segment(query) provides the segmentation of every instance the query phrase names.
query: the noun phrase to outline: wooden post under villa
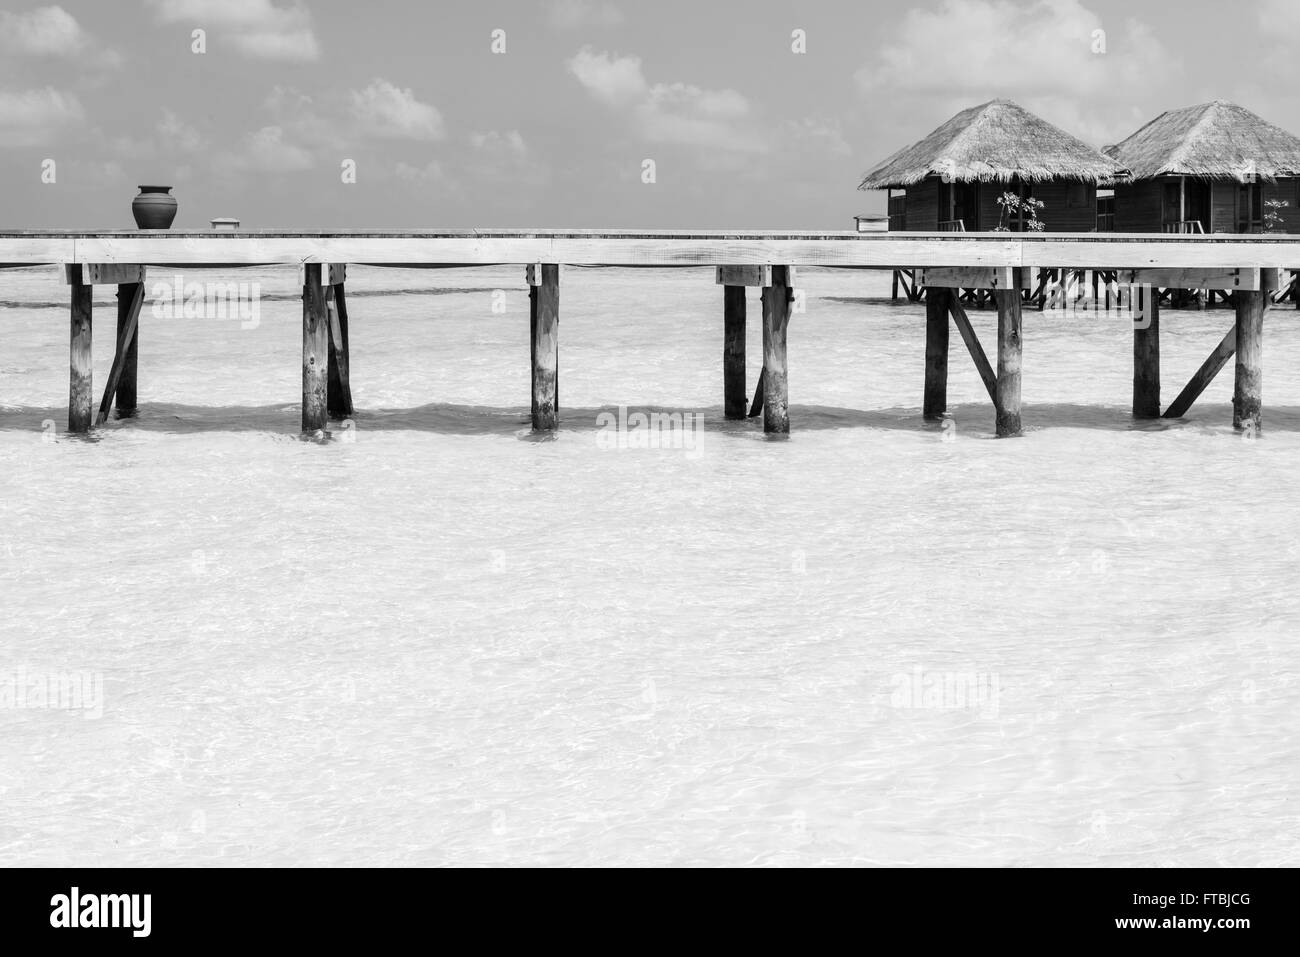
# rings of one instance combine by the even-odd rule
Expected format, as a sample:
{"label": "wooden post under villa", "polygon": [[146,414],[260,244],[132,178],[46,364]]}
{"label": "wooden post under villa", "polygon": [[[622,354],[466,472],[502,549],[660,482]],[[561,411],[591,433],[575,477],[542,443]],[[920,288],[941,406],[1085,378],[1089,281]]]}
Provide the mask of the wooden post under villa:
{"label": "wooden post under villa", "polygon": [[67,265],[67,278],[70,289],[70,367],[68,429],[69,433],[86,433],[90,431],[93,411],[92,352],[92,319],[93,285],[83,281],[84,265]]}
{"label": "wooden post under villa", "polygon": [[325,291],[322,285],[322,267],[320,263],[305,263],[304,268],[303,308],[302,394],[301,427],[303,433],[312,433],[324,430],[327,424],[327,384],[329,320],[325,302]]}
{"label": "wooden post under villa", "polygon": [[530,317],[532,348],[532,427],[534,431],[555,431],[558,427],[558,342],[560,265],[540,263],[528,266],[528,279],[530,286]]}
{"label": "wooden post under villa", "polygon": [[144,277],[142,268],[141,280],[137,283],[119,283],[117,295],[119,348],[125,333],[130,329],[129,339],[122,355],[121,371],[115,389],[116,410],[119,418],[127,418],[136,415],[138,398],[137,387],[139,328],[139,316],[143,303]]}
{"label": "wooden post under villa", "polygon": [[742,285],[724,285],[724,337],[723,360],[724,396],[724,417],[730,420],[745,419],[747,410],[746,376],[746,287]]}
{"label": "wooden post under villa", "polygon": [[792,283],[792,267],[773,265],[771,269],[770,285],[764,286],[762,294],[764,367],[763,383],[764,397],[764,432],[770,434],[786,434],[790,431],[788,406],[787,331],[793,294]]}
{"label": "wooden post under villa", "polygon": [[997,399],[995,405],[995,424],[997,437],[1007,437],[1021,434],[1021,392],[1022,324],[1021,305],[1022,267],[1012,269],[1013,279],[1009,288],[1000,288],[993,290],[998,309]]}
{"label": "wooden post under villa", "polygon": [[1150,286],[1134,285],[1130,287],[1130,303],[1135,312],[1134,319],[1133,345],[1134,359],[1132,410],[1133,418],[1148,419],[1161,417],[1160,393],[1159,302],[1158,288]]}
{"label": "wooden post under villa", "polygon": [[925,294],[926,306],[926,336],[923,404],[923,419],[930,420],[941,419],[947,410],[947,386],[949,359],[949,313],[952,303],[957,302],[954,291],[948,287],[928,286]]}
{"label": "wooden post under villa", "polygon": [[350,418],[354,413],[350,384],[350,355],[348,318],[345,289],[346,267],[341,264],[331,264],[326,299],[329,327],[327,394],[327,411],[329,418],[337,420]]}
{"label": "wooden post under villa", "polygon": [[956,296],[949,295],[949,307],[952,319],[964,342],[991,401],[996,405],[997,399],[997,381],[996,374],[989,363],[985,352],[977,336],[963,307]]}
{"label": "wooden post under villa", "polygon": [[[102,426],[107,420],[116,395],[119,417],[134,415],[136,404],[136,344],[138,340],[139,319],[144,297],[144,267],[137,267],[140,271],[140,282],[118,284],[118,327],[114,359],[111,365],[95,424]],[[128,382],[125,395],[123,385]]]}
{"label": "wooden post under villa", "polygon": [[1236,359],[1233,404],[1233,427],[1239,430],[1259,430],[1261,423],[1262,399],[1262,352],[1263,320],[1273,291],[1277,286],[1277,269],[1261,269],[1259,290],[1236,290]]}
{"label": "wooden post under villa", "polygon": [[1163,414],[1163,418],[1180,418],[1186,413],[1235,353],[1237,345],[1237,328],[1235,324],[1197,370],[1184,388]]}

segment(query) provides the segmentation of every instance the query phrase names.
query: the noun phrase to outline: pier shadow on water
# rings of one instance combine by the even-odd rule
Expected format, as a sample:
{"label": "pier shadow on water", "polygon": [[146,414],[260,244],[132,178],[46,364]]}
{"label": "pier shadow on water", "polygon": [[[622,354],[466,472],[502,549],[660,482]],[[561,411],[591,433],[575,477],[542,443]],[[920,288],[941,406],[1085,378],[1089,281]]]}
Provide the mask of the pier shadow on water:
{"label": "pier shadow on water", "polygon": [[[124,419],[112,418],[95,432],[101,435],[119,431],[183,434],[259,432],[297,436],[301,422],[298,404],[204,406],[178,403],[144,403],[136,416]],[[431,403],[404,409],[358,409],[348,424],[333,419],[327,428],[333,433],[354,427],[369,432],[420,432],[449,435],[514,437],[530,427],[529,407]],[[1197,406],[1183,419],[1134,420],[1126,406],[1047,403],[1023,406],[1023,423],[1026,430],[1081,429],[1109,431],[1221,430],[1232,427],[1231,403],[1207,403]],[[790,407],[791,434],[848,429],[901,431],[922,434],[943,429],[943,423],[923,421],[919,407],[898,407],[870,410],[793,403]],[[720,404],[690,409],[626,403],[629,413],[702,413],[708,433],[744,439],[763,436],[762,416],[744,420],[725,420]],[[53,431],[58,437],[66,437],[67,410],[63,407],[23,408],[0,405],[0,433]],[[962,434],[973,437],[993,436],[994,412],[991,403],[964,403],[951,406],[947,413]],[[596,431],[601,413],[618,413],[618,406],[560,408],[560,432]],[[1300,433],[1300,407],[1265,407],[1263,432]]]}

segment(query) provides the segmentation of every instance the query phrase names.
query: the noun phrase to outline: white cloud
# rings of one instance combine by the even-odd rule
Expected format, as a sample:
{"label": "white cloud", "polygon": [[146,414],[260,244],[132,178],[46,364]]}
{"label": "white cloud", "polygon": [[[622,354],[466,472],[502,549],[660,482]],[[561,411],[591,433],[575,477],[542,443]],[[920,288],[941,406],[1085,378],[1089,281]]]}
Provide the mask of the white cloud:
{"label": "white cloud", "polygon": [[557,29],[566,30],[594,27],[605,27],[616,26],[623,23],[623,13],[611,3],[592,0],[552,0],[549,6],[548,15],[551,25]]}
{"label": "white cloud", "polygon": [[410,88],[402,89],[385,80],[376,78],[363,91],[350,91],[350,103],[352,115],[358,122],[361,132],[380,137],[426,141],[440,140],[444,134],[444,126],[441,114],[434,106],[418,101]]}
{"label": "white cloud", "polygon": [[214,164],[221,171],[257,171],[274,173],[297,172],[312,168],[315,164],[313,155],[307,150],[287,140],[282,127],[271,125],[246,135],[239,150],[222,154],[215,159]]}
{"label": "white cloud", "polygon": [[853,152],[844,136],[841,122],[837,119],[820,117],[808,117],[801,120],[788,120],[783,123],[782,141],[795,147],[798,152],[815,154],[821,156],[848,156]]}
{"label": "white cloud", "polygon": [[47,6],[19,13],[0,11],[0,51],[14,55],[66,58],[76,58],[90,66],[111,68],[120,65],[121,59],[117,53],[97,43],[93,37],[83,29],[75,18],[59,6]]}
{"label": "white cloud", "polygon": [[648,90],[648,85],[642,71],[641,60],[636,57],[625,57],[615,58],[604,52],[597,54],[587,46],[567,62],[568,68],[591,95],[608,105],[617,107],[627,105],[645,96]]}
{"label": "white cloud", "polygon": [[524,157],[528,151],[522,136],[517,130],[511,130],[507,132],[492,131],[486,132],[475,132],[470,135],[470,142],[476,149],[495,154],[505,155],[517,157]]}
{"label": "white cloud", "polygon": [[80,103],[74,95],[46,87],[42,89],[11,92],[0,89],[0,145],[20,147],[46,145],[59,130],[83,121],[85,113]]}
{"label": "white cloud", "polygon": [[751,109],[747,98],[732,89],[709,90],[685,83],[648,83],[640,59],[632,56],[620,57],[585,47],[566,62],[570,71],[595,99],[612,108],[628,112],[633,118],[638,134],[648,141],[750,152],[764,152],[768,147],[766,142],[739,122],[749,117]]}
{"label": "white cloud", "polygon": [[273,116],[285,118],[293,118],[311,112],[313,101],[311,97],[292,87],[276,85],[268,95],[263,105]]}
{"label": "white cloud", "polygon": [[[1134,91],[1150,92],[1153,83],[1166,82],[1173,93],[1179,86],[1180,62],[1168,52],[1152,28],[1137,20],[1106,20],[1076,0],[943,0],[936,8],[911,10],[854,76],[861,91],[872,97],[887,95],[909,112],[917,100],[924,100],[945,118],[958,109],[1000,96],[1013,98],[1071,132],[1098,145],[1130,133]],[[1105,53],[1094,53],[1097,29],[1104,31]]]}
{"label": "white cloud", "polygon": [[311,62],[320,59],[321,50],[312,26],[310,10],[296,0],[285,6],[278,6],[271,0],[147,0],[155,9],[160,20],[169,23],[184,23],[194,28],[217,31],[217,47],[209,46],[209,52],[215,52],[223,38],[228,39],[232,47],[247,57],[283,62]]}
{"label": "white cloud", "polygon": [[89,44],[89,37],[74,17],[58,6],[36,8],[22,13],[0,12],[0,47],[7,52],[39,56],[74,56],[86,49]]}
{"label": "white cloud", "polygon": [[176,114],[170,110],[164,108],[163,116],[157,127],[157,133],[163,147],[183,152],[199,152],[203,147],[203,138],[197,129],[187,124]]}

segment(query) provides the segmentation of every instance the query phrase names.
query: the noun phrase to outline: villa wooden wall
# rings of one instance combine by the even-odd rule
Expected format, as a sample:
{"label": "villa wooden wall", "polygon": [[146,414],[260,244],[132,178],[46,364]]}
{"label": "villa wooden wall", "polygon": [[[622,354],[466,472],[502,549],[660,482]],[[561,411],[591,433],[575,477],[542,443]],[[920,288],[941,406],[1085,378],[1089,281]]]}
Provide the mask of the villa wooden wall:
{"label": "villa wooden wall", "polygon": [[939,229],[939,180],[933,179],[906,188],[906,231],[920,231],[933,232]]}
{"label": "villa wooden wall", "polygon": [[1114,231],[1119,232],[1162,232],[1162,183],[1155,180],[1146,180],[1135,183],[1115,185],[1115,196]]}
{"label": "villa wooden wall", "polygon": [[1288,206],[1279,211],[1283,221],[1283,231],[1290,233],[1300,233],[1300,181],[1293,179],[1262,185],[1263,200],[1277,199],[1287,202]]}
{"label": "villa wooden wall", "polygon": [[1207,232],[1214,233],[1235,233],[1237,228],[1236,223],[1236,207],[1238,186],[1237,182],[1213,182],[1211,186],[1211,222],[1205,225]]}
{"label": "villa wooden wall", "polygon": [[1045,203],[1045,208],[1039,211],[1039,218],[1048,232],[1090,232],[1096,230],[1097,214],[1096,186],[1090,184],[1085,187],[1082,205],[1071,208],[1066,204],[1071,184],[1064,182],[1035,183],[1032,190],[1033,197]]}
{"label": "villa wooden wall", "polygon": [[[1162,208],[1163,180],[1145,180],[1141,182],[1115,186],[1115,232],[1160,232],[1163,228],[1163,212]],[[1211,221],[1203,225],[1208,233],[1235,233],[1237,229],[1237,208],[1239,185],[1234,181],[1215,181],[1211,186]],[[1281,210],[1284,231],[1288,233],[1300,233],[1300,190],[1297,186],[1297,180],[1292,179],[1270,184],[1261,184],[1263,200],[1278,199],[1288,202],[1288,206]]]}
{"label": "villa wooden wall", "polygon": [[[1096,229],[1096,187],[1090,185],[1086,188],[1083,205],[1075,208],[1067,207],[1068,183],[1038,183],[1033,186],[1033,196],[1047,203],[1040,216],[1048,231],[1071,232],[1090,232]],[[939,182],[936,178],[910,187],[906,191],[906,231],[935,231],[946,214],[939,210]],[[978,185],[978,223],[966,222],[967,231],[991,231],[999,224],[1001,210],[997,203],[997,198],[1007,191],[1015,192],[1017,188],[1014,184],[982,183]]]}

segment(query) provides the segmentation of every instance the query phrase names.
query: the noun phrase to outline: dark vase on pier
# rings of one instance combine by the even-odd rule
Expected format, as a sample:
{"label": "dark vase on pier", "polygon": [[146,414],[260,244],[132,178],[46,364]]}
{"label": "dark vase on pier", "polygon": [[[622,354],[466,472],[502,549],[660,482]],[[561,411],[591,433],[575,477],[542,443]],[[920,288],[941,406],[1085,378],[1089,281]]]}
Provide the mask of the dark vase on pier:
{"label": "dark vase on pier", "polygon": [[140,192],[132,201],[132,212],[139,229],[168,229],[175,219],[177,212],[177,200],[170,194],[171,186],[140,185]]}

